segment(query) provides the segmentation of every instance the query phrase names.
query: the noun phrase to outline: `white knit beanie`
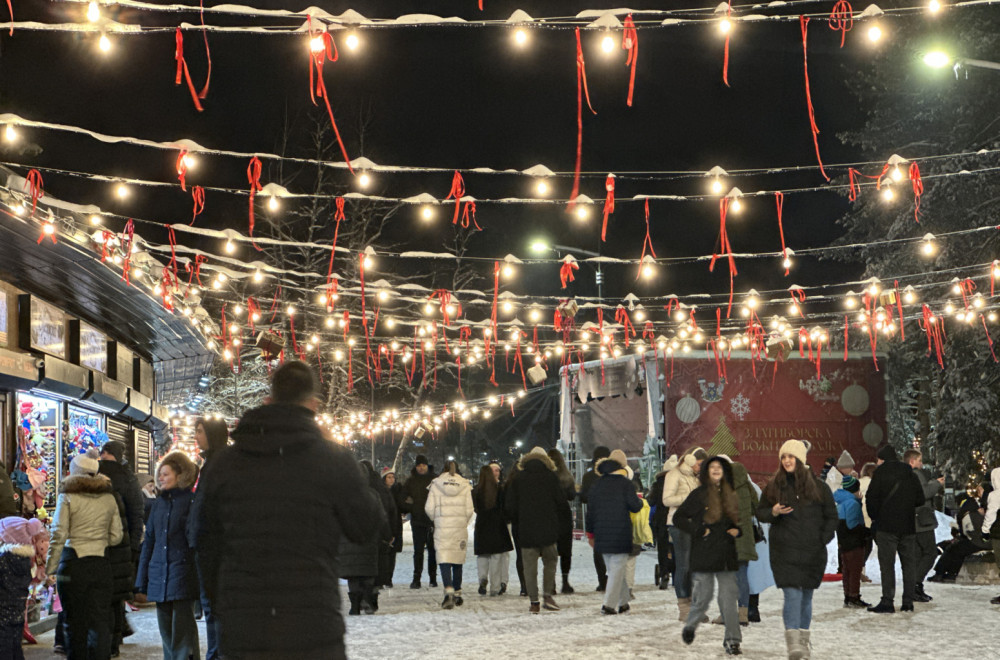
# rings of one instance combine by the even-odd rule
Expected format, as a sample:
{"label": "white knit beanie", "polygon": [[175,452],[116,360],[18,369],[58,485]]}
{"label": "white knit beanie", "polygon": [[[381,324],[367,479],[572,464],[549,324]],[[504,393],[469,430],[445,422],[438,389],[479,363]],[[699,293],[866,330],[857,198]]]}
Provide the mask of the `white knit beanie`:
{"label": "white knit beanie", "polygon": [[85,454],[80,454],[73,458],[70,464],[69,472],[71,476],[88,476],[93,477],[98,473],[100,465],[99,461]]}
{"label": "white knit beanie", "polygon": [[794,439],[790,439],[783,444],[779,451],[779,462],[782,455],[793,455],[800,461],[803,466],[807,465],[807,449],[805,445],[802,441]]}

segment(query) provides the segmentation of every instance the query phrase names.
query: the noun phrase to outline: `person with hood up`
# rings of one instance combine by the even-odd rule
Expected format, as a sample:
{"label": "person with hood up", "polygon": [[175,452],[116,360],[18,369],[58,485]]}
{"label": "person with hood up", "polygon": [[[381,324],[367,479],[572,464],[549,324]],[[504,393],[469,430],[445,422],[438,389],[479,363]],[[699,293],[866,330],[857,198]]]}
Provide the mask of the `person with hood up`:
{"label": "person with hood up", "polygon": [[56,576],[56,585],[65,615],[66,652],[69,658],[107,660],[111,653],[111,636],[113,583],[111,565],[105,554],[107,548],[121,543],[123,536],[120,512],[109,479],[99,474],[99,455],[95,448],[73,458],[70,464],[69,477],[63,480],[51,528],[51,541],[48,552],[46,573]]}
{"label": "person with hood up", "polygon": [[194,549],[190,545],[189,518],[194,498],[193,488],[198,478],[198,468],[188,456],[180,451],[172,451],[162,458],[156,472],[160,493],[152,506],[142,546],[135,587],[135,593],[145,595],[148,601],[155,602],[164,660],[198,660],[200,653],[198,631],[195,615],[195,608],[200,592]]}
{"label": "person with hood up", "polygon": [[977,552],[991,549],[991,542],[982,538],[981,528],[985,518],[984,514],[986,506],[986,492],[992,490],[989,480],[978,484],[974,497],[963,493],[956,496],[956,502],[961,506],[956,517],[957,534],[953,541],[946,546],[935,567],[935,574],[927,579],[931,582],[954,582],[967,557]]}
{"label": "person with hood up", "polygon": [[850,476],[855,474],[855,460],[845,448],[835,463],[826,474],[825,481],[833,493],[841,488],[844,476]]}
{"label": "person with hood up", "polygon": [[[595,447],[592,456],[591,466],[583,476],[580,487],[579,496],[579,502],[584,505],[589,505],[588,496],[591,487],[596,481],[599,476],[595,469],[597,462],[602,459],[607,458],[610,454],[610,449],[604,445]],[[593,552],[593,559],[596,572],[598,579],[598,584],[596,591],[605,591],[607,580],[607,568],[604,562],[603,556],[595,550]]]}
{"label": "person with hood up", "polygon": [[402,487],[396,480],[395,472],[391,468],[387,467],[381,471],[381,479],[392,498],[394,514],[389,518],[389,523],[392,539],[389,544],[380,544],[379,557],[379,572],[376,586],[393,588],[393,578],[396,562],[396,556],[403,551],[403,539],[402,516],[400,512],[400,498]]}
{"label": "person with hood up", "polygon": [[683,453],[677,466],[665,475],[661,503],[668,508],[667,521],[674,552],[674,587],[679,613],[678,621],[686,622],[691,605],[691,593],[692,585],[689,567],[692,538],[686,532],[673,525],[673,516],[677,509],[686,499],[690,493],[700,485],[698,474],[703,461],[709,456],[701,447],[692,447]]}
{"label": "person with hood up", "polygon": [[[561,594],[571,594],[575,591],[569,582],[569,575],[572,559],[573,525],[573,518],[571,506],[560,510],[560,522],[559,539],[557,543],[560,559],[560,567],[562,578]],[[577,491],[575,481],[567,467],[563,455],[559,450],[552,448],[547,453],[555,466],[560,485],[564,491],[568,502],[572,503],[577,497]]]}
{"label": "person with hood up", "polygon": [[880,602],[868,610],[875,613],[895,613],[894,600],[896,583],[895,570],[895,559],[898,552],[902,568],[903,588],[901,611],[913,611],[917,578],[916,510],[924,501],[924,493],[920,481],[909,464],[899,461],[895,451],[889,444],[877,451],[879,465],[874,473],[866,495],[866,508],[872,521],[880,568],[882,594]]}
{"label": "person with hood up", "polygon": [[372,614],[378,611],[378,582],[380,548],[389,546],[392,539],[389,520],[395,515],[395,505],[389,492],[369,461],[364,460],[360,462],[360,468],[365,481],[372,494],[376,496],[382,507],[384,524],[376,535],[362,543],[343,541],[339,550],[341,577],[346,578],[348,583],[348,593],[350,604],[349,615]]}
{"label": "person with hood up", "polygon": [[[994,468],[990,474],[990,478],[993,490],[988,497],[983,521],[981,529],[983,539],[989,539],[992,546],[996,563],[1000,568],[1000,514],[1000,468]],[[1000,595],[990,600],[991,604],[1000,604]]]}
{"label": "person with hood up", "polygon": [[827,562],[827,545],[833,540],[839,521],[836,507],[830,489],[807,469],[807,446],[800,440],[791,439],[783,443],[779,451],[779,468],[764,489],[757,512],[758,520],[771,524],[769,536],[771,566],[776,585],[784,594],[783,619],[789,660],[797,660],[810,657],[810,632],[813,593],[821,584]]}
{"label": "person with hood up", "polygon": [[195,528],[197,556],[206,592],[220,619],[220,650],[223,657],[244,660],[343,660],[346,656],[339,579],[339,547],[344,539],[361,544],[376,534],[384,525],[383,510],[350,452],[337,444],[317,425],[316,416],[322,391],[312,368],[299,361],[287,361],[272,372],[270,394],[265,404],[246,413],[232,434],[233,443],[216,455],[198,483],[199,498],[203,498]]}
{"label": "person with hood up", "polygon": [[732,467],[726,458],[715,456],[704,462],[699,473],[700,484],[685,500],[674,514],[673,523],[692,537],[691,565],[693,589],[692,606],[682,632],[682,640],[686,645],[693,642],[698,624],[702,622],[714,595],[714,584],[718,580],[719,590],[718,602],[725,627],[724,648],[728,655],[741,655],[742,636],[738,610],[739,588],[737,582],[738,559],[735,540],[741,535],[739,500],[734,488]]}
{"label": "person with hood up", "polygon": [[845,608],[866,608],[871,605],[862,600],[860,593],[861,575],[866,557],[864,553],[867,533],[864,523],[860,499],[860,481],[849,474],[843,477],[842,487],[833,493],[839,520],[837,534],[842,572]]}
{"label": "person with hood up", "polygon": [[503,509],[503,494],[499,481],[501,473],[499,464],[494,462],[481,468],[478,481],[472,492],[473,503],[476,514],[476,520],[474,530],[474,552],[477,558],[479,585],[478,594],[496,596],[506,587],[506,578],[503,574],[504,562],[513,546]]}
{"label": "person with hood up", "polygon": [[24,660],[21,640],[25,622],[26,602],[32,580],[32,563],[37,553],[36,539],[46,533],[42,522],[36,518],[27,520],[19,516],[0,518],[0,658],[11,660]]}
{"label": "person with hood up", "polygon": [[[198,418],[195,423],[195,441],[202,459],[201,470],[205,470],[219,453],[228,445],[229,437],[228,423],[222,419]],[[213,608],[202,588],[200,596],[200,604],[206,625],[206,633],[207,643],[206,660],[219,660],[219,624]],[[196,493],[194,507],[200,506],[200,501]]]}
{"label": "person with hood up", "polygon": [[650,525],[657,551],[657,564],[654,568],[654,582],[661,591],[669,588],[669,581],[674,572],[673,549],[670,540],[667,519],[669,508],[662,504],[662,493],[665,475],[677,466],[679,460],[676,454],[669,457],[659,472],[655,475],[653,483],[646,495],[646,501],[650,503],[651,510]]}
{"label": "person with hood up", "polygon": [[455,461],[449,460],[442,473],[431,482],[425,506],[425,513],[434,525],[434,543],[445,593],[441,608],[452,609],[463,604],[462,591],[463,566],[467,555],[468,525],[475,513],[469,481],[460,474]]}
{"label": "person with hood up", "polygon": [[599,459],[595,466],[596,471],[600,476],[590,488],[588,496],[589,503],[586,518],[586,530],[589,541],[594,550],[601,553],[608,570],[608,579],[601,613],[608,615],[621,614],[629,611],[629,590],[627,582],[627,562],[633,547],[633,530],[630,514],[642,510],[642,502],[637,495],[627,472],[627,460],[623,451],[617,448],[605,459]]}
{"label": "person with hood up", "polygon": [[[518,473],[509,483],[505,500],[505,509],[508,517],[518,531],[516,541],[522,552],[524,578],[527,594],[530,600],[529,613],[539,613],[541,608],[552,611],[560,609],[554,598],[556,565],[558,561],[558,552],[557,548],[560,512],[569,506],[555,471],[555,466],[543,448],[535,447],[520,459]],[[543,563],[543,603],[539,600],[538,577],[538,561],[540,557]]]}
{"label": "person with hood up", "polygon": [[437,570],[436,549],[434,545],[433,524],[424,512],[430,484],[437,476],[425,455],[418,455],[410,475],[402,487],[402,503],[401,512],[411,514],[410,522],[413,547],[413,577],[410,589],[420,589],[424,560],[424,551],[426,547],[429,583],[430,587],[437,587]]}

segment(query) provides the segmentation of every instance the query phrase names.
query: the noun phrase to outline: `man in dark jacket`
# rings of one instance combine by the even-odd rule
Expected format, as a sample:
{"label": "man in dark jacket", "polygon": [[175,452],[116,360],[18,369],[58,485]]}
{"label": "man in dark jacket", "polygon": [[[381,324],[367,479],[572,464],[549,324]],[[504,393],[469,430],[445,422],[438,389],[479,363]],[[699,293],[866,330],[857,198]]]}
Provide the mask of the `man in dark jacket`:
{"label": "man in dark jacket", "polygon": [[220,451],[202,477],[197,490],[201,503],[195,528],[198,561],[208,597],[216,608],[221,624],[220,646],[223,657],[239,660],[338,660],[346,658],[338,572],[338,550],[342,537],[361,544],[373,536],[385,522],[382,508],[350,454],[327,438],[315,422],[319,388],[312,370],[302,362],[288,362],[273,372],[269,402],[245,415],[232,435],[234,444]]}
{"label": "man in dark jacket", "polygon": [[[609,448],[605,446],[596,446],[593,452],[591,466],[582,477],[579,499],[582,504],[587,505],[589,491],[591,487],[598,479],[599,475],[595,470],[596,463],[601,460],[607,458],[611,453]],[[595,567],[599,582],[596,591],[605,591],[607,580],[607,568],[602,554],[594,550],[593,557]]]}
{"label": "man in dark jacket", "polygon": [[[559,558],[557,546],[559,527],[560,511],[569,506],[565,493],[560,485],[553,462],[541,447],[535,447],[519,460],[520,471],[506,492],[505,507],[508,516],[518,527],[518,542],[522,550],[525,581],[530,602],[529,612],[538,614],[541,606],[548,610],[556,611],[560,609],[554,600],[556,566]],[[541,556],[543,564],[543,604],[540,603],[538,589],[538,561]]]}
{"label": "man in dark jacket", "polygon": [[935,574],[927,580],[933,582],[954,582],[967,557],[977,552],[991,549],[991,543],[983,540],[980,530],[984,520],[985,500],[984,496],[985,488],[990,485],[987,481],[979,485],[974,496],[969,496],[964,493],[957,495],[957,501],[961,504],[956,519],[958,528],[956,537],[946,546],[935,567]]}
{"label": "man in dark jacket", "polygon": [[433,523],[424,511],[428,495],[428,487],[437,476],[424,455],[417,455],[410,477],[403,486],[402,495],[402,511],[411,515],[410,523],[414,550],[413,563],[413,579],[409,588],[420,589],[424,555],[424,549],[426,546],[429,584],[432,588],[437,586],[436,575],[436,557],[433,534]]}
{"label": "man in dark jacket", "polygon": [[916,583],[914,594],[916,602],[929,602],[933,598],[924,592],[923,582],[936,561],[938,553],[936,537],[937,519],[933,504],[934,498],[943,491],[944,477],[932,480],[923,468],[922,453],[916,449],[910,449],[903,453],[903,462],[909,465],[920,482],[925,502],[916,509],[915,524],[915,538],[917,554]]}
{"label": "man in dark jacket", "polygon": [[624,613],[629,610],[629,591],[626,579],[626,563],[633,546],[633,533],[630,514],[642,510],[642,504],[625,470],[626,456],[621,450],[614,450],[609,457],[598,462],[596,472],[601,475],[591,487],[588,498],[589,502],[586,518],[586,529],[589,540],[595,552],[601,553],[608,568],[608,581],[602,610],[604,614]]}
{"label": "man in dark jacket", "polygon": [[123,639],[133,633],[125,615],[125,601],[131,597],[143,534],[144,504],[136,476],[124,463],[124,444],[119,441],[112,440],[105,443],[100,452],[99,473],[109,478],[114,492],[122,504],[120,509],[123,534],[123,540],[119,545],[108,549],[106,553],[112,567],[114,602],[112,608],[114,616],[112,632],[112,649],[116,651]]}
{"label": "man in dark jacket", "polygon": [[912,611],[915,593],[917,566],[915,511],[924,501],[924,494],[920,482],[910,465],[899,461],[893,448],[887,445],[877,452],[878,464],[866,494],[866,505],[875,535],[881,572],[882,600],[868,611],[879,613],[893,613],[895,590],[895,558],[898,553],[902,567],[903,581],[902,611]]}

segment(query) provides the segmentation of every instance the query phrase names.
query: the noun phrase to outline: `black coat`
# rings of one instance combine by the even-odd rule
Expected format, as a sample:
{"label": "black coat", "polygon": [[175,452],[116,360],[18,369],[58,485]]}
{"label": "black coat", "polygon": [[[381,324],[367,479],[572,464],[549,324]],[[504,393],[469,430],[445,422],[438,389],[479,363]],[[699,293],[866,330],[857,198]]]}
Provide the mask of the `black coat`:
{"label": "black coat", "polygon": [[392,487],[388,488],[393,500],[395,514],[390,517],[389,524],[392,535],[392,548],[397,553],[402,552],[403,546],[403,531],[401,497],[402,493],[402,486],[399,482],[395,482]]}
{"label": "black coat", "polygon": [[118,501],[123,533],[123,540],[118,546],[110,547],[106,550],[106,557],[110,560],[114,584],[113,591],[115,600],[130,598],[136,575],[143,534],[143,526],[145,518],[145,503],[135,475],[124,465],[113,460],[100,460],[99,465],[99,473],[108,477],[111,481],[113,491]]}
{"label": "black coat", "polygon": [[594,536],[594,551],[601,554],[631,553],[633,545],[633,532],[630,514],[642,510],[642,503],[637,494],[633,483],[625,476],[615,471],[624,471],[613,461],[605,460],[597,468],[601,475],[591,487],[588,496],[589,502],[586,517],[586,531]]}
{"label": "black coat", "polygon": [[925,500],[922,486],[917,476],[909,465],[897,460],[883,462],[875,471],[866,494],[867,512],[872,521],[872,531],[901,535],[915,534],[915,511]]}
{"label": "black coat", "polygon": [[284,404],[270,404],[247,412],[232,435],[234,444],[220,451],[201,478],[197,495],[202,499],[196,530],[198,557],[207,592],[221,622],[221,654],[237,656],[253,652],[256,657],[306,657],[320,660],[331,657],[331,648],[341,643],[345,628],[340,612],[338,550],[342,538],[361,543],[375,535],[385,522],[383,510],[349,452],[324,438],[309,408]]}
{"label": "black coat", "polygon": [[592,468],[589,468],[584,474],[582,478],[579,494],[579,499],[582,504],[589,504],[589,491],[600,475]]}
{"label": "black coat", "polygon": [[504,512],[504,495],[502,489],[497,493],[496,500],[491,508],[487,508],[482,491],[478,487],[472,491],[473,504],[476,514],[476,520],[474,530],[474,555],[490,555],[508,552],[514,549]]}
{"label": "black coat", "polygon": [[791,513],[775,517],[771,511],[775,503],[768,498],[766,488],[757,511],[757,519],[771,524],[769,539],[770,563],[777,588],[792,588],[815,589],[821,585],[827,561],[827,545],[834,537],[839,521],[837,510],[830,489],[826,484],[810,474],[808,478],[815,480],[820,501],[799,500],[792,479],[787,481],[780,495],[779,502],[794,509]]}
{"label": "black coat", "polygon": [[661,472],[656,475],[654,482],[646,496],[646,501],[649,502],[652,509],[651,524],[651,531],[653,532],[654,538],[659,539],[666,532],[667,526],[667,515],[670,509],[662,504],[662,495],[665,476],[667,472]]}
{"label": "black coat", "polygon": [[136,580],[135,591],[146,595],[150,601],[155,602],[195,599],[200,596],[199,583],[193,549],[189,544],[188,527],[190,513],[194,495],[190,487],[176,488],[161,492],[152,505],[143,543]]}
{"label": "black coat", "polygon": [[402,512],[411,514],[411,526],[413,525],[433,528],[433,523],[424,511],[428,495],[428,488],[433,480],[438,476],[430,465],[428,471],[423,475],[417,474],[415,466],[411,471],[411,475],[403,485],[402,490]]}
{"label": "black coat", "polygon": [[369,487],[378,499],[383,511],[383,525],[376,535],[363,542],[357,543],[347,540],[342,540],[339,551],[340,569],[340,575],[345,578],[358,577],[378,577],[378,555],[380,545],[387,545],[392,537],[390,521],[393,516],[397,517],[395,505],[387,487],[374,473],[368,474],[362,469],[363,476],[368,482]]}
{"label": "black coat", "polygon": [[[24,625],[25,611],[25,603],[28,596],[31,580],[31,563],[34,547],[27,545],[19,545],[15,553],[13,546],[0,553],[0,625],[12,630],[20,631]],[[20,645],[19,638],[16,643]]]}
{"label": "black coat", "polygon": [[701,485],[691,492],[674,514],[673,524],[693,537],[690,558],[690,570],[694,572],[711,572],[734,571],[739,568],[735,537],[728,533],[729,529],[741,530],[739,524],[724,514],[720,520],[714,523],[705,523],[704,516],[707,504],[707,486]]}
{"label": "black coat", "polygon": [[508,517],[516,524],[519,548],[539,548],[557,543],[558,536],[560,512],[569,506],[551,461],[548,457],[530,453],[521,458],[521,470],[509,485],[506,495],[504,507]]}

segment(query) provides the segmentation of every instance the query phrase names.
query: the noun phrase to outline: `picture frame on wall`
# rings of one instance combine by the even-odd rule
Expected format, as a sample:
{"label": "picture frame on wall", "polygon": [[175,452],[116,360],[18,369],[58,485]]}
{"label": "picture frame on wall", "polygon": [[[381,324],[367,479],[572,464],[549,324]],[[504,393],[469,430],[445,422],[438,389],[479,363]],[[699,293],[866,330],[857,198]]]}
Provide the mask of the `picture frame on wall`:
{"label": "picture frame on wall", "polygon": [[79,362],[80,366],[87,367],[101,373],[107,373],[108,362],[107,347],[107,337],[100,331],[95,328],[84,323],[80,323],[79,334],[79,343],[80,347]]}
{"label": "picture frame on wall", "polygon": [[38,299],[32,295],[24,294],[19,296],[19,319],[20,323],[19,338],[20,347],[26,350],[39,351],[66,360],[67,349],[66,344],[67,331],[65,317],[57,307]]}

